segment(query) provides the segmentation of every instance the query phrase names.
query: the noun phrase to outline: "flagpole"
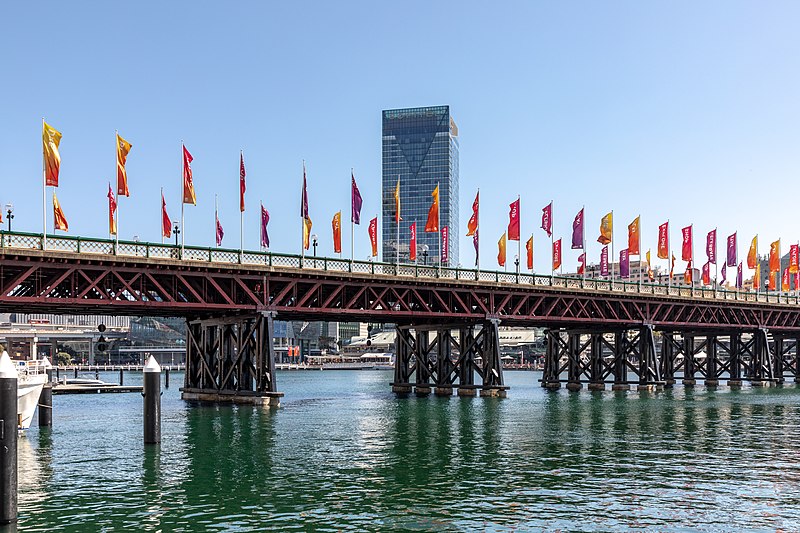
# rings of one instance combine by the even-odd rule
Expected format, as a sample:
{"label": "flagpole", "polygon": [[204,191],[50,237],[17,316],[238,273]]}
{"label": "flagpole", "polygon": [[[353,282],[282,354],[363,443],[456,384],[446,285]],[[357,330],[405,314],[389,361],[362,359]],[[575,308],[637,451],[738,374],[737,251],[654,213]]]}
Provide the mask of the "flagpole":
{"label": "flagpole", "polygon": [[[304,197],[303,194],[306,188],[302,187],[301,190],[301,256],[300,267],[302,267],[304,261],[305,241],[305,235],[306,213],[304,212],[303,201]],[[305,166],[305,162],[303,158],[303,165],[304,187],[305,185],[305,173],[306,175]]]}
{"label": "flagpole", "polygon": [[161,243],[163,246],[164,242],[164,238],[163,217],[164,204],[163,195],[163,185],[161,188],[161,203],[159,209],[160,214],[161,236]]}
{"label": "flagpole", "polygon": [[668,263],[668,289],[671,288],[672,270],[671,264],[672,258],[671,246],[670,231],[670,222],[668,217],[666,232],[666,234],[668,249],[668,255],[667,259]]}
{"label": "flagpole", "polygon": [[[116,193],[111,192],[116,195],[116,211],[115,215],[116,219],[115,230],[115,246],[114,251],[116,255],[119,245],[119,231],[120,227],[119,222],[120,205],[119,190],[119,175],[118,177],[119,168],[117,168],[118,162],[118,155],[115,154],[115,165],[117,177],[117,189]],[[116,150],[119,151],[118,130],[115,130]]]}
{"label": "flagpole", "polygon": [[180,226],[181,234],[181,240],[180,257],[183,258],[185,246],[185,237],[186,233],[185,222],[185,199],[183,196],[183,190],[185,186],[183,174],[184,170],[183,167],[184,163],[183,159],[185,156],[183,152],[185,149],[185,147],[182,139],[181,142],[182,147],[181,158],[181,186],[179,190],[180,197],[181,201],[181,222]]}
{"label": "flagpole", "polygon": [[691,257],[690,266],[691,264],[690,272],[690,276],[692,292],[692,295],[694,295],[693,288],[694,290],[694,277],[693,273],[694,253],[694,247],[693,228],[693,224],[690,225],[691,237]]}
{"label": "flagpole", "polygon": [[555,225],[554,224],[554,201],[551,200],[550,209],[550,222],[551,226],[550,227],[551,233],[550,231],[551,241],[551,279],[554,274],[555,270],[553,266],[554,246]]}
{"label": "flagpole", "polygon": [[717,227],[715,227],[714,232],[714,247],[715,269],[715,276],[714,291],[714,295],[716,296],[718,281],[718,273],[719,269],[718,265],[717,248]]}
{"label": "flagpole", "polygon": [[354,219],[353,212],[354,208],[353,199],[353,190],[354,174],[354,170],[351,166],[351,260],[350,258],[351,266],[351,272],[352,268],[354,259]]}
{"label": "flagpole", "polygon": [[[241,164],[240,166],[240,182],[239,186],[240,186],[239,190],[240,198],[240,262],[241,260],[241,256],[243,253],[243,230],[244,226],[243,221],[243,216],[244,212],[242,208],[242,203],[243,195],[241,189]],[[243,162],[243,150],[240,150],[240,162],[244,163]]]}
{"label": "flagpole", "polygon": [[581,227],[582,233],[582,250],[584,259],[582,264],[583,268],[583,276],[582,276],[585,281],[586,277],[586,273],[587,267],[586,265],[587,261],[586,248],[585,227],[585,204],[584,204],[581,211],[582,213]]}
{"label": "flagpole", "polygon": [[641,239],[641,214],[637,216],[638,220],[637,229],[639,260],[640,263],[639,268],[640,272],[639,281],[639,289],[640,293],[643,280],[643,267]]}
{"label": "flagpole", "polygon": [[[438,261],[438,270],[439,276],[441,276],[442,250],[441,225],[440,204],[438,196],[437,195],[437,227],[439,256]],[[438,194],[442,194],[439,188],[439,184],[437,181],[437,188]]]}
{"label": "flagpole", "polygon": [[614,212],[612,208],[611,215],[611,256],[610,260],[611,272],[611,285],[613,291],[614,275],[614,270],[613,263],[616,256],[614,254],[614,244],[615,240],[613,235],[614,229]]}
{"label": "flagpole", "polygon": [[[46,232],[46,213],[47,209],[46,192],[46,173],[45,162],[44,143],[43,145],[42,167],[43,185],[42,191],[43,205],[43,230],[42,251],[46,250],[47,241]],[[45,120],[43,116],[42,121],[42,130],[44,133],[45,124]]]}
{"label": "flagpole", "polygon": [[397,270],[396,274],[400,275],[399,274],[400,256],[400,210],[399,192],[400,175],[398,175],[398,183],[397,192],[398,196],[396,208],[397,210],[395,220],[396,218],[396,233],[397,255]]}
{"label": "flagpole", "polygon": [[218,246],[220,245],[217,243],[217,233],[218,211],[218,196],[215,192],[215,209],[214,230],[214,241],[217,247]]}
{"label": "flagpole", "polygon": [[476,216],[477,247],[476,248],[476,266],[478,271],[480,271],[480,252],[479,254],[480,246],[479,242],[480,240],[480,225],[479,221],[480,215],[480,199],[479,194],[480,190],[478,187],[478,210]]}

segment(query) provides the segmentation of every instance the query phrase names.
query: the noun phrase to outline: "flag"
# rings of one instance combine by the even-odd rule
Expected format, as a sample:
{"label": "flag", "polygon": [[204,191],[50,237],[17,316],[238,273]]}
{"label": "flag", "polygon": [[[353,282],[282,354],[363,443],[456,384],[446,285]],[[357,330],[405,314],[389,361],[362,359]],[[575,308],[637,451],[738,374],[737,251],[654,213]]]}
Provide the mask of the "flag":
{"label": "flag", "polygon": [[400,180],[399,175],[394,193],[395,207],[395,222],[398,223],[402,220],[401,215],[400,192]]}
{"label": "flag", "polygon": [[448,226],[443,226],[441,230],[441,236],[442,240],[441,242],[442,246],[441,253],[441,265],[447,265],[449,260],[449,256],[448,252],[449,246],[449,235]]}
{"label": "flag", "polygon": [[497,256],[499,266],[505,266],[506,262],[506,234],[505,231],[498,242],[498,258]]}
{"label": "flag", "polygon": [[125,167],[128,154],[132,146],[129,142],[124,139],[117,133],[116,135],[117,147],[117,194],[124,196],[129,197],[129,193],[127,181],[127,172]]}
{"label": "flag", "polygon": [[559,239],[553,242],[552,259],[552,270],[554,271],[561,267],[562,260],[561,254],[562,248],[562,241],[563,240]]}
{"label": "flag", "polygon": [[546,206],[542,209],[542,217],[541,228],[546,232],[548,236],[552,236],[552,212],[553,204],[551,200],[551,203]]}
{"label": "flag", "polygon": [[51,186],[58,187],[59,182],[60,162],[59,144],[62,137],[61,133],[43,121],[43,161],[45,172],[45,182],[46,186]]}
{"label": "flag", "polygon": [[216,244],[218,247],[221,246],[224,235],[223,228],[216,212],[215,211],[216,240]]}
{"label": "flag", "polygon": [[584,253],[580,254],[578,258],[579,266],[578,264],[577,274],[580,275],[584,275],[585,273],[586,261],[586,253],[584,252]]}
{"label": "flag", "polygon": [[671,259],[670,271],[669,274],[670,280],[674,279],[674,270],[676,258],[674,254],[672,254]]}
{"label": "flag", "polygon": [[651,252],[649,248],[645,255],[647,265],[650,266],[651,260]]}
{"label": "flag", "polygon": [[409,261],[416,261],[417,257],[417,233],[416,222],[411,224],[410,229],[409,255]]}
{"label": "flag", "polygon": [[711,284],[710,279],[710,262],[707,261],[703,266],[702,269],[702,274],[701,281],[703,285],[709,285]]}
{"label": "flag", "polygon": [[520,240],[520,199],[518,196],[518,199],[510,204],[509,219],[508,230],[507,237],[509,241],[513,240],[518,241]]}
{"label": "flag", "polygon": [[722,278],[719,283],[722,287],[726,282],[727,280],[727,270],[726,272],[727,266],[727,262],[723,262],[721,272]]}
{"label": "flag", "polygon": [[686,272],[685,270],[684,277],[684,283],[688,285],[693,285],[692,261],[690,260],[687,265]]}
{"label": "flag", "polygon": [[162,189],[162,200],[161,205],[162,209],[161,218],[162,232],[162,236],[166,238],[170,238],[172,233],[172,223],[167,213],[165,200]]}
{"label": "flag", "polygon": [[334,253],[341,253],[341,210],[334,215],[332,222],[333,240],[334,248]]}
{"label": "flag", "polygon": [[478,265],[479,251],[479,229],[476,229],[474,234],[473,237],[473,243],[475,251],[475,263],[476,267]]}
{"label": "flag", "polygon": [[788,267],[783,270],[782,281],[782,290],[785,291],[789,291],[790,289],[790,280],[789,271]]}
{"label": "flag", "polygon": [[308,219],[309,217],[308,196],[307,191],[307,183],[305,163],[303,161],[303,181],[301,197],[301,218]]}
{"label": "flag", "polygon": [[245,210],[246,173],[243,158],[243,152],[240,152],[240,212],[244,212]]}
{"label": "flag", "polygon": [[777,282],[776,280],[777,276],[777,272],[769,272],[768,290],[776,290],[776,286]]}
{"label": "flag", "polygon": [[727,237],[727,253],[726,262],[727,266],[732,267],[736,266],[738,262],[737,232]]}
{"label": "flag", "polygon": [[68,231],[68,223],[65,217],[57,198],[57,197],[54,191],[53,196],[54,222],[54,229],[64,231]]}
{"label": "flag", "polygon": [[351,171],[351,222],[360,225],[360,214],[362,206],[362,199],[361,195],[354,178],[354,175]]}
{"label": "flag", "polygon": [[528,270],[533,270],[533,260],[534,248],[533,235],[527,240],[526,244],[527,260],[526,264]]}
{"label": "flag", "polygon": [[799,272],[794,274],[793,276],[794,280],[794,288],[796,292],[800,287],[800,270]]}
{"label": "flag", "polygon": [[758,236],[756,235],[752,240],[749,250],[747,260],[747,265],[749,269],[757,269],[757,242]]}
{"label": "flag", "polygon": [[109,234],[113,235],[117,235],[117,228],[116,224],[115,213],[117,208],[117,204],[111,184],[109,183],[107,196],[109,201]]}
{"label": "flag", "polygon": [[621,278],[630,278],[629,249],[624,249],[620,251],[620,274]]}
{"label": "flag", "polygon": [[479,211],[479,192],[478,192],[473,203],[472,209],[473,213],[468,222],[468,232],[465,236],[471,236],[475,235],[478,227]]}
{"label": "flag", "polygon": [[654,273],[651,267],[651,252],[649,248],[646,254],[646,258],[648,278],[650,281],[654,281]]}
{"label": "flag", "polygon": [[604,245],[611,243],[613,238],[613,214],[614,213],[610,212],[603,217],[602,217],[600,225],[600,235],[596,241]]}
{"label": "flag", "polygon": [[640,235],[640,217],[638,216],[634,220],[628,227],[628,255],[641,255],[639,247]]}
{"label": "flag", "polygon": [[737,267],[736,288],[740,289],[743,288],[743,265],[740,261]]}
{"label": "flag", "polygon": [[193,183],[193,179],[191,165],[193,158],[184,145],[183,148],[183,203],[196,205],[196,198]]}
{"label": "flag", "polygon": [[369,221],[368,231],[371,245],[371,253],[372,257],[377,257],[378,239],[378,221],[377,217],[376,217]]}
{"label": "flag", "polygon": [[718,230],[714,229],[707,234],[706,252],[709,263],[716,265],[716,236]]}
{"label": "flag", "polygon": [[769,263],[769,268],[770,272],[780,272],[780,238],[776,241],[772,242],[770,246]]}
{"label": "flag", "polygon": [[571,244],[572,249],[583,249],[584,233],[584,209],[582,208],[577,214],[573,222],[572,245]]}
{"label": "flag", "polygon": [[303,221],[303,248],[308,251],[310,244],[310,239],[311,231],[313,224],[311,218],[305,218]]}
{"label": "flag", "polygon": [[761,282],[760,281],[760,268],[756,268],[754,273],[753,282],[754,289],[757,291],[760,287]]}
{"label": "flag", "polygon": [[270,244],[268,232],[268,225],[270,217],[268,211],[264,207],[262,202],[261,204],[261,213],[260,238],[261,246],[268,249]]}
{"label": "flag", "polygon": [[693,228],[691,225],[687,227],[681,229],[682,235],[682,260],[691,262],[693,257],[692,256],[692,240]]}
{"label": "flag", "polygon": [[669,255],[669,222],[665,222],[659,226],[658,231],[658,238],[657,257],[660,259],[668,259]]}
{"label": "flag", "polygon": [[433,201],[430,207],[426,224],[424,231],[427,232],[439,232],[439,187],[438,183],[431,195],[433,197]]}
{"label": "flag", "polygon": [[608,246],[604,246],[601,251],[600,262],[600,276],[609,276],[609,260],[608,255],[609,253]]}
{"label": "flag", "polygon": [[789,264],[789,271],[793,274],[798,273],[798,262],[800,254],[799,246],[798,244],[790,245]]}

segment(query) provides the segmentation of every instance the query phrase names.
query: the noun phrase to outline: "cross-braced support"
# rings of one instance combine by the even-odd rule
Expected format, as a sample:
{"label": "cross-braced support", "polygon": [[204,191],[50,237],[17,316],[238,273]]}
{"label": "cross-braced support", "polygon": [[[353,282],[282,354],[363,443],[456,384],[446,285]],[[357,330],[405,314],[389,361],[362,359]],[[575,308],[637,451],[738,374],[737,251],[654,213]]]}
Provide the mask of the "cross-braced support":
{"label": "cross-braced support", "polygon": [[[481,324],[478,330],[473,326],[397,326],[395,371],[392,390],[403,395],[412,392],[421,396],[428,395],[433,391],[436,395],[450,396],[456,388],[460,396],[505,396],[508,387],[504,385],[500,356],[498,322],[493,319]],[[475,385],[475,374],[482,380],[480,385]]]}
{"label": "cross-braced support", "polygon": [[188,400],[242,403],[277,406],[283,394],[276,391],[273,338],[273,313],[264,312],[239,316],[187,321],[186,375],[181,398]]}

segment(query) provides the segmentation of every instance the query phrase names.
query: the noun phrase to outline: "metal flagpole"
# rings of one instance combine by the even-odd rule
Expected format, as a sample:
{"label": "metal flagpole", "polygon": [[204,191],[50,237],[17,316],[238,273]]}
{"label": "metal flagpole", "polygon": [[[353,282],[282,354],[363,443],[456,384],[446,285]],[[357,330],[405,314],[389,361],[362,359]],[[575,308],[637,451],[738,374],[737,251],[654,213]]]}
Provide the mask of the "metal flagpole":
{"label": "metal flagpole", "polygon": [[396,233],[397,241],[396,239],[397,251],[397,274],[399,274],[400,256],[400,210],[399,189],[399,185],[400,175],[398,175],[398,188],[397,190],[398,198],[396,207],[397,211],[395,218],[396,220]]}
{"label": "metal flagpole", "polygon": [[551,279],[554,274],[555,270],[553,266],[554,246],[554,237],[555,233],[554,218],[554,201],[551,200],[550,218],[551,230],[550,234],[551,238]]}
{"label": "metal flagpole", "polygon": [[690,273],[690,278],[691,282],[692,294],[694,294],[693,290],[695,283],[693,271],[694,269],[694,247],[693,228],[693,224],[690,225],[691,239],[692,243],[691,246],[691,250]]}
{"label": "metal flagpole", "polygon": [[[119,179],[118,172],[119,174],[118,162],[118,158],[116,153],[115,155],[115,165],[117,180],[116,192],[112,191],[116,198],[116,211],[115,215],[116,219],[115,238],[115,245],[114,252],[116,255],[118,250],[119,244],[119,237],[120,227],[119,222],[120,206],[119,183]],[[119,143],[118,130],[115,130],[115,135],[116,149],[118,154],[119,148]]]}
{"label": "metal flagpole", "polygon": [[163,197],[163,185],[161,188],[161,201],[159,209],[160,216],[161,234],[161,243],[163,246],[164,242],[164,238],[163,217],[164,202]]}
{"label": "metal flagpole", "polygon": [[352,268],[354,259],[354,221],[353,212],[354,208],[353,199],[353,190],[354,174],[354,170],[351,166],[351,256],[350,260],[351,266],[351,272]]}
{"label": "metal flagpole", "polygon": [[[46,226],[46,221],[47,219],[46,214],[47,210],[46,191],[46,176],[45,159],[44,144],[43,146],[42,168],[43,184],[42,192],[43,204],[43,230],[42,251],[46,250],[47,245]],[[42,130],[44,133],[45,124],[45,120],[46,119],[42,118]]]}
{"label": "metal flagpole", "polygon": [[302,267],[304,258],[305,246],[305,234],[306,214],[304,210],[304,204],[303,204],[305,188],[305,176],[306,178],[305,162],[303,158],[303,170],[304,182],[302,187],[301,185],[301,257],[300,266]]}
{"label": "metal flagpole", "polygon": [[643,258],[641,242],[641,214],[637,216],[638,220],[637,230],[639,259],[639,268],[640,272],[639,281],[639,289],[641,292],[641,288],[643,281],[643,262],[642,258]]}
{"label": "metal flagpole", "polygon": [[670,224],[668,218],[666,232],[666,236],[668,248],[668,255],[667,259],[668,263],[668,288],[671,288],[671,284],[672,276],[671,277],[672,269],[671,263],[672,259],[671,244],[670,233]]}
{"label": "metal flagpole", "polygon": [[181,156],[181,188],[179,189],[179,193],[181,201],[181,222],[180,226],[181,234],[181,244],[180,253],[181,259],[184,256],[186,228],[185,227],[185,199],[183,196],[185,184],[183,174],[184,170],[183,167],[184,163],[183,158],[185,157],[183,151],[185,147],[182,139],[181,143],[182,147]]}
{"label": "metal flagpole", "polygon": [[610,260],[611,274],[611,279],[612,287],[613,289],[614,275],[614,269],[613,265],[615,257],[614,252],[614,241],[615,241],[613,233],[614,233],[614,212],[612,208],[611,215],[611,256]]}
{"label": "metal flagpole", "polygon": [[586,272],[587,268],[586,266],[587,260],[586,249],[585,226],[585,204],[584,204],[581,211],[582,213],[582,218],[581,222],[582,226],[582,249],[584,260],[582,265],[583,267],[583,276],[582,276],[585,281],[586,277]]}
{"label": "metal flagpole", "polygon": [[[437,196],[437,220],[438,248],[439,252],[438,263],[438,273],[440,277],[441,275],[442,251],[441,225],[441,215],[440,211],[441,203]],[[441,191],[439,188],[439,184],[437,181],[437,190],[439,195],[441,195]]]}
{"label": "metal flagpole", "polygon": [[521,204],[520,200],[522,195],[518,195],[518,211],[517,216],[519,225],[518,232],[518,252],[517,256],[518,260],[517,271],[518,276],[521,272],[522,268],[520,266],[522,262],[521,249],[521,239],[522,235],[521,230]]}
{"label": "metal flagpole", "polygon": [[717,244],[717,227],[715,227],[714,234],[715,235],[714,242],[714,246],[715,268],[715,273],[714,292],[716,296],[718,281],[718,269],[719,271],[718,263],[719,263],[717,255],[717,249],[718,251]]}
{"label": "metal flagpole", "polygon": [[[243,226],[244,228],[243,219],[244,211],[242,210],[241,199],[242,201],[241,181],[242,177],[241,176],[241,164],[240,167],[240,182],[239,186],[240,204],[240,260],[243,253]],[[240,150],[240,163],[243,162],[243,150]]]}
{"label": "metal flagpole", "polygon": [[214,241],[215,245],[219,246],[217,243],[216,232],[217,228],[218,212],[218,196],[215,192],[215,208],[214,229]]}

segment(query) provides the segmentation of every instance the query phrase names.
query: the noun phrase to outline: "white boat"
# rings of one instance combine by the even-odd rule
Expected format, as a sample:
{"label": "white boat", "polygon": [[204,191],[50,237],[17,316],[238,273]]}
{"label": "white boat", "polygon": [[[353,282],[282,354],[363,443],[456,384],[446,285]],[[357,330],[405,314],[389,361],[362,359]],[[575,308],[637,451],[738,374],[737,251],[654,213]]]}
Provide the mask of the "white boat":
{"label": "white boat", "polygon": [[47,359],[26,361],[11,361],[6,351],[1,356],[4,364],[9,363],[14,366],[18,377],[17,408],[18,416],[18,428],[23,431],[30,427],[42,389],[47,381],[47,368],[51,366]]}

